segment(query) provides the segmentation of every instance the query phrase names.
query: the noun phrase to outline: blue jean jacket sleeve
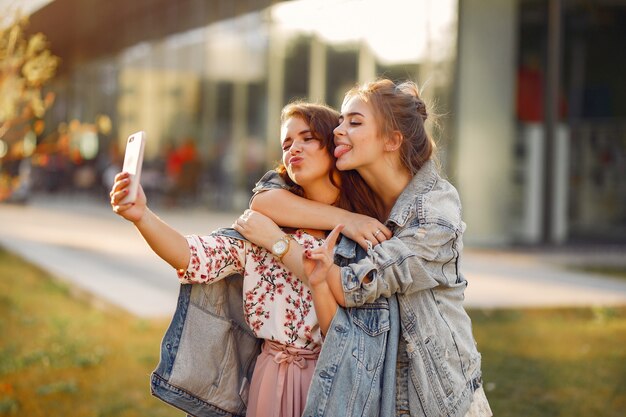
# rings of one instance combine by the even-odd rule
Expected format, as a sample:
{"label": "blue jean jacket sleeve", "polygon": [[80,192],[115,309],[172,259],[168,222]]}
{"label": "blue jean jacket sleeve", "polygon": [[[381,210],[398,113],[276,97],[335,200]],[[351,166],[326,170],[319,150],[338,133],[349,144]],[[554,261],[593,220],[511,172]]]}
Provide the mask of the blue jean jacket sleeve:
{"label": "blue jean jacket sleeve", "polygon": [[381,296],[387,298],[396,293],[406,294],[438,286],[456,282],[458,278],[458,252],[457,243],[458,233],[451,227],[435,222],[409,226],[398,232],[396,236],[368,250],[368,256],[361,260],[341,268],[341,278],[347,307],[357,306],[372,302]]}
{"label": "blue jean jacket sleeve", "polygon": [[253,195],[250,200],[250,203],[256,195],[262,192],[274,189],[288,189],[287,185],[281,176],[274,170],[271,170],[265,173],[262,178],[256,183],[252,191]]}

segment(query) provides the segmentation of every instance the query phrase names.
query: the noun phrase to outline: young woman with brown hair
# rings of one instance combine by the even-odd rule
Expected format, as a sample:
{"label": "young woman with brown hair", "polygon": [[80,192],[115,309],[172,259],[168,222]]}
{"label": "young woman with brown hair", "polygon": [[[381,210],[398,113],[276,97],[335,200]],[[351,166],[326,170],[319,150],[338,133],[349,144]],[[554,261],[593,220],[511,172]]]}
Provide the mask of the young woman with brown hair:
{"label": "young woman with brown hair", "polygon": [[[262,350],[256,361],[247,398],[247,416],[265,416],[288,417],[302,415],[308,390],[322,342],[322,336],[328,329],[338,307],[323,275],[315,274],[313,261],[304,260],[304,281],[297,278],[285,266],[286,262],[303,264],[300,257],[294,260],[295,251],[288,251],[290,244],[313,249],[323,244],[326,233],[320,230],[302,229],[284,231],[276,227],[267,234],[275,237],[271,245],[266,249],[241,239],[218,233],[202,236],[183,236],[155,215],[147,206],[146,196],[140,187],[134,204],[119,204],[128,192],[129,176],[126,172],[116,176],[111,193],[111,204],[115,213],[132,222],[155,253],[177,270],[181,283],[214,284],[238,272],[243,275],[243,306],[245,321],[257,338],[264,339]],[[350,173],[341,173],[334,166],[333,130],[337,123],[339,114],[328,106],[299,102],[284,107],[281,119],[282,164],[277,169],[292,192],[323,205],[332,205],[377,216],[375,198],[360,182],[360,178]],[[339,191],[347,183],[360,192],[349,198]],[[329,242],[334,242],[341,229],[336,229],[329,237]],[[334,243],[327,243],[331,252]],[[201,364],[186,364],[191,367]]]}

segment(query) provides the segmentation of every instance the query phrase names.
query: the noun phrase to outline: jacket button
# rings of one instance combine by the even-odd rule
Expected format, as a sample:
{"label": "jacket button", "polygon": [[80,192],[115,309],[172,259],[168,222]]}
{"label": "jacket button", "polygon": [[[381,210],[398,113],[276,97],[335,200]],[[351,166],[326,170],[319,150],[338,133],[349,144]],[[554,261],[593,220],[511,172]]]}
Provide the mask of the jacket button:
{"label": "jacket button", "polygon": [[167,349],[171,349],[171,344],[167,343],[166,346]]}
{"label": "jacket button", "polygon": [[333,377],[325,371],[321,371],[319,375],[322,378],[326,379],[330,379]]}
{"label": "jacket button", "polygon": [[335,328],[336,331],[340,333],[345,333],[346,331],[346,329],[342,326],[337,325]]}

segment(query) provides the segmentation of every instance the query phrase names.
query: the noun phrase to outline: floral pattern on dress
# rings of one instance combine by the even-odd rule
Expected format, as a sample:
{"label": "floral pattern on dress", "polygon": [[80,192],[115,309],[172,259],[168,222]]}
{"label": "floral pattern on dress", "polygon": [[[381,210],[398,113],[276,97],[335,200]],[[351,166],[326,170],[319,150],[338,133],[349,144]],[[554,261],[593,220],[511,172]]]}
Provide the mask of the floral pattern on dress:
{"label": "floral pattern on dress", "polygon": [[[245,320],[257,337],[272,340],[292,347],[314,349],[321,344],[321,336],[313,305],[311,290],[266,249],[245,241],[225,236],[210,235],[201,237],[197,236],[187,236],[191,256],[187,270],[179,270],[178,275],[181,283],[200,283],[209,284],[235,273],[242,273],[244,278],[243,291]],[[299,229],[291,236],[305,249],[312,249],[321,245],[323,241]]]}

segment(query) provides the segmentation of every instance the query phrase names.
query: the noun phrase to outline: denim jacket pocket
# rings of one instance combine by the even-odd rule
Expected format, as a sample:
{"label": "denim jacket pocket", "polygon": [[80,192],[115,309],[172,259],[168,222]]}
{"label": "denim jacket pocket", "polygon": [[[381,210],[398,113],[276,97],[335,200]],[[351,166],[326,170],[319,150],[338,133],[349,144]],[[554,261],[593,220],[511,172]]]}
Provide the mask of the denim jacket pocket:
{"label": "denim jacket pocket", "polygon": [[352,353],[357,360],[358,364],[368,371],[376,370],[380,366],[380,362],[383,360],[387,342],[387,334],[390,329],[390,317],[388,305],[384,304],[371,304],[356,308],[351,308],[350,314],[357,330],[354,347]]}
{"label": "denim jacket pocket", "polygon": [[447,364],[447,358],[442,354],[441,350],[434,341],[434,340],[429,337],[423,342],[426,349],[431,360],[431,368],[433,372],[433,376],[440,385],[445,395],[450,396],[453,392],[453,386],[449,370]]}
{"label": "denim jacket pocket", "polygon": [[365,305],[361,307],[351,309],[351,315],[354,323],[369,335],[374,337],[388,331],[390,327],[389,318],[389,310],[387,305]]}

